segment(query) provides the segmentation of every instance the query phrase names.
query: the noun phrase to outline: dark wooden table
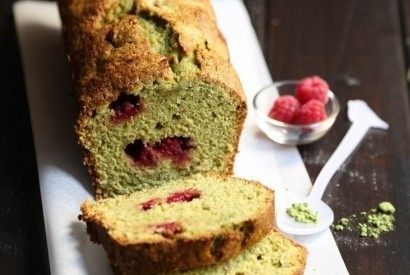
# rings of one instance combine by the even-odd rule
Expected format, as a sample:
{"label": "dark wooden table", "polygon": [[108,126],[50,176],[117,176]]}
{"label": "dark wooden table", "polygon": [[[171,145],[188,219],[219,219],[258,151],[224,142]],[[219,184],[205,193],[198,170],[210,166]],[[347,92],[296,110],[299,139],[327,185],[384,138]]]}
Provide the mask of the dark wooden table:
{"label": "dark wooden table", "polygon": [[[352,233],[333,233],[350,274],[407,274],[410,270],[410,117],[408,87],[406,72],[410,55],[410,1],[402,0],[341,0],[245,0],[249,12],[274,80],[297,79],[316,73],[326,79],[341,101],[342,112],[331,131],[319,142],[299,148],[312,180],[314,180],[322,167],[350,126],[346,113],[346,102],[350,99],[364,99],[384,119],[391,125],[388,131],[370,130],[364,141],[333,178],[323,198],[335,211],[337,218],[375,207],[380,201],[391,201],[397,208],[395,231],[384,235],[378,240],[360,238]],[[0,6],[0,83],[1,99],[0,116],[3,122],[0,137],[0,274],[49,274],[49,266],[40,194],[28,107],[26,99],[24,81],[11,9],[14,0],[2,0]]]}

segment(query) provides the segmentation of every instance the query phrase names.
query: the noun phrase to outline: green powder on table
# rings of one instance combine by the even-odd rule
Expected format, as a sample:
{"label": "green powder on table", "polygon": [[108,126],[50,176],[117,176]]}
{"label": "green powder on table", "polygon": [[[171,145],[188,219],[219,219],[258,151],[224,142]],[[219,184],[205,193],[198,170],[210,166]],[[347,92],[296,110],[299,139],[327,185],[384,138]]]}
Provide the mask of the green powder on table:
{"label": "green powder on table", "polygon": [[381,202],[378,207],[379,210],[384,213],[389,214],[393,214],[395,213],[395,209],[393,205],[389,202]]}
{"label": "green powder on table", "polygon": [[306,201],[305,203],[296,203],[292,204],[292,206],[286,209],[287,214],[291,217],[296,221],[302,223],[311,224],[309,223],[314,223],[314,224],[318,222],[319,218],[318,212],[312,210]]}
{"label": "green powder on table", "polygon": [[341,231],[346,230],[353,231],[357,230],[361,237],[370,237],[375,239],[379,238],[381,234],[395,230],[394,229],[394,223],[395,219],[393,214],[395,213],[395,209],[393,205],[389,202],[381,202],[376,209],[372,209],[367,212],[363,211],[358,216],[354,214],[348,217],[345,217],[339,220],[338,223],[333,225],[334,231]]}

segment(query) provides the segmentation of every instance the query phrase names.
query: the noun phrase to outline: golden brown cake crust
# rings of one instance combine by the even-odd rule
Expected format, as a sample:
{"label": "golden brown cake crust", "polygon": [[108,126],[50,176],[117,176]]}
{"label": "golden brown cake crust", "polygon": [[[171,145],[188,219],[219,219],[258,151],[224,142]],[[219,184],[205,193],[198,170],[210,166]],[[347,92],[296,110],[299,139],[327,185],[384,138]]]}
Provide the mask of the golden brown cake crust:
{"label": "golden brown cake crust", "polygon": [[143,85],[161,79],[169,79],[174,76],[170,64],[165,56],[155,52],[150,45],[138,22],[137,13],[151,13],[172,25],[173,30],[178,38],[178,44],[183,53],[194,52],[200,71],[196,77],[207,82],[216,83],[231,91],[232,96],[236,97],[241,101],[246,102],[238,76],[229,61],[229,56],[225,40],[217,28],[214,13],[208,0],[193,1],[175,0],[160,1],[148,0],[134,0],[132,8],[123,15],[108,21],[109,12],[118,1],[112,0],[85,1],[80,0],[59,0],[59,7],[62,20],[68,59],[71,69],[75,93],[81,104],[83,110],[88,116],[96,108],[116,99],[120,92],[126,90],[139,90]]}
{"label": "golden brown cake crust", "polygon": [[[87,223],[87,231],[90,236],[91,241],[102,244],[114,269],[120,274],[153,274],[187,269],[204,265],[214,264],[226,261],[239,254],[245,249],[257,243],[271,231],[273,227],[274,213],[274,192],[266,187],[262,187],[268,190],[265,207],[258,213],[254,216],[242,222],[239,227],[228,229],[223,229],[193,238],[176,237],[172,239],[164,238],[163,241],[152,243],[148,241],[131,244],[125,239],[114,239],[106,232],[110,229],[105,227],[99,216],[89,215],[89,208],[90,204],[88,200],[80,207],[83,214],[80,219]],[[257,182],[249,181],[248,183],[260,186]]]}

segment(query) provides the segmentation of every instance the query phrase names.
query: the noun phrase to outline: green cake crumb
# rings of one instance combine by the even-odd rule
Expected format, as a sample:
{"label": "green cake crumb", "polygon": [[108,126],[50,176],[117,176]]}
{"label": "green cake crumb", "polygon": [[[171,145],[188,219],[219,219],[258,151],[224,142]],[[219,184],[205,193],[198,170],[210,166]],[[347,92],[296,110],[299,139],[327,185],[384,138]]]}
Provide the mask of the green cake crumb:
{"label": "green cake crumb", "polygon": [[301,223],[305,223],[307,224],[312,223],[316,224],[318,222],[319,218],[318,212],[312,210],[308,204],[309,203],[303,202],[305,203],[296,203],[292,204],[292,206],[286,209],[287,214],[291,217],[296,221]]}
{"label": "green cake crumb", "polygon": [[380,237],[384,233],[389,232],[394,230],[394,223],[395,219],[393,214],[395,213],[395,207],[389,202],[381,202],[376,209],[372,209],[368,212],[364,211],[360,212],[360,215],[358,216],[354,214],[348,217],[344,217],[340,219],[337,223],[332,226],[335,231],[341,231],[346,230],[353,231],[358,230],[360,237],[370,237],[376,239]]}

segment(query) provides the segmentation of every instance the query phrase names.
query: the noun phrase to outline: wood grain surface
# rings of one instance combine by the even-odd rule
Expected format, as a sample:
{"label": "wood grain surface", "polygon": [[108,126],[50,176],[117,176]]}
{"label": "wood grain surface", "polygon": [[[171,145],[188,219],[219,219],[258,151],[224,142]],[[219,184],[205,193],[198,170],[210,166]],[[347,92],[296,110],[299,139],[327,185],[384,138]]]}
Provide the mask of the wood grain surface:
{"label": "wood grain surface", "polygon": [[291,0],[278,0],[272,1],[250,0],[245,2],[257,33],[274,80],[297,79],[310,75],[319,75],[326,79],[342,103],[342,111],[336,122],[335,126],[322,140],[299,148],[313,182],[320,170],[346,132],[350,125],[346,115],[346,102],[351,99],[364,99],[391,127],[386,131],[371,129],[358,148],[333,178],[324,196],[324,200],[335,210],[336,219],[373,208],[381,201],[390,201],[397,207],[395,231],[384,235],[377,240],[359,237],[356,232],[335,232],[334,235],[350,274],[406,274],[410,269],[409,257],[410,253],[409,223],[410,215],[410,145],[410,128],[409,101],[406,74],[407,58],[409,53],[410,1],[366,1],[354,0],[338,1],[316,0],[303,1]]}

